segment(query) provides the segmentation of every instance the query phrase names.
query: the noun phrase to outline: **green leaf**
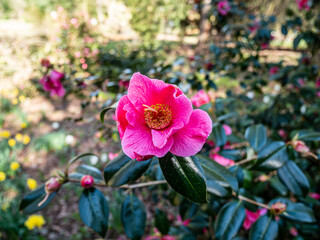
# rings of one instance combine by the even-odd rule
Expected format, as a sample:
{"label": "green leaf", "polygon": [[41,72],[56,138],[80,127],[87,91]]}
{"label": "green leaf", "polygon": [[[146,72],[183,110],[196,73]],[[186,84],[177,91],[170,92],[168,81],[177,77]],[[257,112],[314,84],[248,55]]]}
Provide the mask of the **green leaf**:
{"label": "green leaf", "polygon": [[169,185],[177,192],[192,201],[200,203],[206,203],[207,201],[206,181],[204,173],[202,168],[199,162],[197,157],[179,157],[175,156],[169,152],[163,157],[159,159],[159,163],[164,176]]}
{"label": "green leaf", "polygon": [[107,112],[112,109],[116,109],[118,105],[119,101],[116,102],[110,106],[102,109],[100,113],[100,120],[103,124],[104,122],[104,117]]}
{"label": "green leaf", "polygon": [[218,123],[213,126],[213,130],[212,132],[215,144],[218,146],[222,146],[226,143],[227,139],[227,137],[225,133],[225,131],[222,125]]}
{"label": "green leaf", "polygon": [[143,203],[135,196],[131,194],[131,195],[126,198],[122,205],[121,212],[121,220],[125,230],[126,234],[129,238],[134,240],[139,239],[143,236],[146,224],[146,211]]}
{"label": "green leaf", "polygon": [[273,176],[270,180],[270,184],[280,195],[285,196],[288,194],[288,189],[283,185],[278,176]]}
{"label": "green leaf", "polygon": [[300,42],[303,38],[304,37],[303,34],[299,34],[298,37],[297,35],[293,42],[293,46],[294,50],[297,50],[298,46]]}
{"label": "green leaf", "polygon": [[312,130],[301,130],[293,133],[295,134],[294,135],[298,134],[298,139],[304,141],[320,141],[320,132],[316,132]]}
{"label": "green leaf", "polygon": [[217,239],[226,240],[232,239],[237,233],[240,229],[242,225],[245,218],[245,209],[242,202],[240,201],[233,201],[224,205],[220,211],[219,212],[214,224],[215,236]]}
{"label": "green leaf", "polygon": [[56,194],[56,192],[50,193],[50,194],[45,202],[44,202],[39,206],[38,206],[41,201],[45,198],[46,194],[45,190],[45,186],[44,185],[24,196],[20,204],[19,209],[20,210],[22,210],[24,214],[32,214],[42,209],[48,205]]}
{"label": "green leaf", "polygon": [[70,159],[67,165],[67,168],[69,168],[69,166],[78,160],[84,157],[89,156],[94,156],[99,157],[95,154],[91,153],[85,153],[80,155],[73,157],[75,158]]}
{"label": "green leaf", "polygon": [[166,235],[169,231],[170,227],[170,223],[166,215],[162,210],[158,209],[156,209],[155,216],[155,227],[164,235]]}
{"label": "green leaf", "polygon": [[131,161],[131,158],[130,158],[126,155],[124,153],[120,153],[118,156],[108,163],[104,170],[104,176],[106,183],[112,178],[114,174],[120,170],[124,165]]}
{"label": "green leaf", "polygon": [[260,151],[262,148],[267,142],[267,133],[266,129],[263,125],[259,124],[257,125],[251,126],[246,129],[245,136],[246,140],[249,141],[250,144],[255,151]]}
{"label": "green leaf", "polygon": [[281,28],[281,32],[283,35],[287,35],[288,34],[288,30],[286,26],[284,25],[282,25]]}
{"label": "green leaf", "polygon": [[82,220],[87,226],[91,228],[100,235],[100,236],[104,238],[106,233],[108,229],[109,211],[108,203],[104,195],[98,189],[94,188],[90,188],[83,191],[79,201],[79,210],[80,216]]}
{"label": "green leaf", "polygon": [[132,160],[121,168],[112,178],[109,182],[111,186],[116,187],[135,181],[141,177],[147,170],[151,163],[152,159],[147,160],[143,161]]}
{"label": "green leaf", "polygon": [[272,216],[271,216],[263,215],[265,216],[262,216],[255,222],[251,228],[249,236],[249,240],[273,240],[277,238],[278,232],[278,224],[275,220],[274,221]]}
{"label": "green leaf", "polygon": [[228,169],[209,158],[199,154],[195,156],[197,156],[204,171],[206,176],[207,180],[211,180],[214,181],[223,187],[231,187],[237,194],[238,190],[238,183],[237,179]]}
{"label": "green leaf", "polygon": [[207,191],[212,194],[219,197],[227,197],[231,195],[231,189],[229,188],[225,188],[220,185],[216,182],[211,180],[207,180]]}
{"label": "green leaf", "polygon": [[257,162],[254,167],[260,170],[274,170],[279,168],[288,160],[288,156],[285,143],[281,141],[276,141],[278,142],[273,142],[266,146],[262,148],[263,149],[259,152],[258,153],[258,158]]}
{"label": "green leaf", "polygon": [[101,173],[100,170],[94,167],[88,165],[82,164],[76,168],[75,172],[69,175],[70,180],[71,179],[74,179],[81,180],[82,177],[86,175],[89,175],[93,177],[95,182],[99,182],[103,181],[103,178]]}
{"label": "green leaf", "polygon": [[308,193],[310,186],[308,180],[304,174],[298,166],[292,161],[287,161],[287,163],[281,167],[278,171],[278,175],[280,179],[289,190],[293,193],[298,196],[304,196]]}

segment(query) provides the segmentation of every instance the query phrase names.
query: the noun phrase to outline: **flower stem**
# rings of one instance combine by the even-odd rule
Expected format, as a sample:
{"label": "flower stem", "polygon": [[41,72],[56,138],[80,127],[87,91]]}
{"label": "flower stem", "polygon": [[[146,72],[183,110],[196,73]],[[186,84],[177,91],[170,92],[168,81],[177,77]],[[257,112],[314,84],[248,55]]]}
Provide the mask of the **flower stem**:
{"label": "flower stem", "polygon": [[[269,210],[271,209],[268,205],[257,202],[244,196],[240,195],[237,196],[239,200],[242,200],[253,204],[259,206],[263,208],[265,208]],[[235,193],[234,194],[235,196]]]}
{"label": "flower stem", "polygon": [[257,156],[253,156],[255,157],[245,159],[235,163],[235,165],[239,165],[252,161],[257,159]]}

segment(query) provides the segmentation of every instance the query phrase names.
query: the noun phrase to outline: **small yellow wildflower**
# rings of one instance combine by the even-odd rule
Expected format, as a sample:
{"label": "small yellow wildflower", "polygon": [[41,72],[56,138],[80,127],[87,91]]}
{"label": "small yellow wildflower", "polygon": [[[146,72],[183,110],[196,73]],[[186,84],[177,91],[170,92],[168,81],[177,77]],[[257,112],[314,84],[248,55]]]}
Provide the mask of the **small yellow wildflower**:
{"label": "small yellow wildflower", "polygon": [[14,98],[15,99],[11,99],[13,100],[11,101],[13,105],[17,105],[18,103],[18,99]]}
{"label": "small yellow wildflower", "polygon": [[30,190],[33,190],[37,188],[37,184],[36,180],[32,178],[28,178],[27,181],[27,185]]}
{"label": "small yellow wildflower", "polygon": [[27,145],[30,141],[30,137],[27,135],[23,135],[23,141],[22,139],[23,144]]}
{"label": "small yellow wildflower", "polygon": [[15,170],[19,169],[20,165],[18,162],[12,162],[10,165],[10,169],[15,171]]}
{"label": "small yellow wildflower", "polygon": [[9,202],[6,202],[1,205],[1,209],[5,212],[9,207],[10,206]]}
{"label": "small yellow wildflower", "polygon": [[0,133],[0,137],[7,138],[9,138],[11,135],[9,131],[5,130],[6,131],[1,131]]}
{"label": "small yellow wildflower", "polygon": [[30,230],[34,229],[36,227],[40,229],[41,227],[42,229],[42,226],[46,223],[43,217],[44,216],[38,215],[33,215],[29,216],[27,220],[24,222],[26,223],[24,223],[26,227]]}
{"label": "small yellow wildflower", "polygon": [[5,180],[6,178],[6,174],[4,172],[0,171],[0,182]]}
{"label": "small yellow wildflower", "polygon": [[18,133],[17,135],[16,133],[15,139],[19,142],[21,142],[23,138],[22,134]]}
{"label": "small yellow wildflower", "polygon": [[12,90],[12,95],[15,97],[17,97],[19,93],[19,90],[15,88],[15,89]]}
{"label": "small yellow wildflower", "polygon": [[26,128],[27,127],[27,123],[22,123],[21,126],[21,128]]}
{"label": "small yellow wildflower", "polygon": [[26,98],[24,95],[20,95],[19,97],[19,101],[22,102],[24,102]]}
{"label": "small yellow wildflower", "polygon": [[12,138],[8,140],[8,143],[10,147],[11,147],[15,146],[16,142],[15,139]]}

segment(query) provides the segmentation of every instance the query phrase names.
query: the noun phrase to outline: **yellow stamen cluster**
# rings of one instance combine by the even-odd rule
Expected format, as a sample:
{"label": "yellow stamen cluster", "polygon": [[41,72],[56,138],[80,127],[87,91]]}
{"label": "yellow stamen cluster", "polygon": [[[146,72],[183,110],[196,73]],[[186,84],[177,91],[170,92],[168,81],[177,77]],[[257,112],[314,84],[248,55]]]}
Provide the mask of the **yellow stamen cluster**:
{"label": "yellow stamen cluster", "polygon": [[144,113],[145,121],[148,126],[149,127],[153,129],[160,130],[164,129],[170,125],[172,120],[172,110],[167,105],[163,104],[158,104],[150,106],[144,105],[142,106],[146,107]]}

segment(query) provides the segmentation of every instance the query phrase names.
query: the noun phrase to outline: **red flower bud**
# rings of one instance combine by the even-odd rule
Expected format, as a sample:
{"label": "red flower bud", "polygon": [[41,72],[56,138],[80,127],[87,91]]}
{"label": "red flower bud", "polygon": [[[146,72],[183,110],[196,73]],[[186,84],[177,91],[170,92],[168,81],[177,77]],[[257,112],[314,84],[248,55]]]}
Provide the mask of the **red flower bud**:
{"label": "red flower bud", "polygon": [[272,204],[271,207],[270,211],[275,215],[278,215],[283,213],[286,209],[286,204],[279,202]]}
{"label": "red flower bud", "polygon": [[81,182],[81,186],[84,188],[89,188],[93,186],[94,181],[93,177],[89,175],[86,175],[82,177]]}
{"label": "red flower bud", "polygon": [[45,187],[45,191],[48,193],[56,192],[60,188],[62,184],[61,185],[61,180],[57,179],[59,178],[53,177],[51,178],[46,182]]}

